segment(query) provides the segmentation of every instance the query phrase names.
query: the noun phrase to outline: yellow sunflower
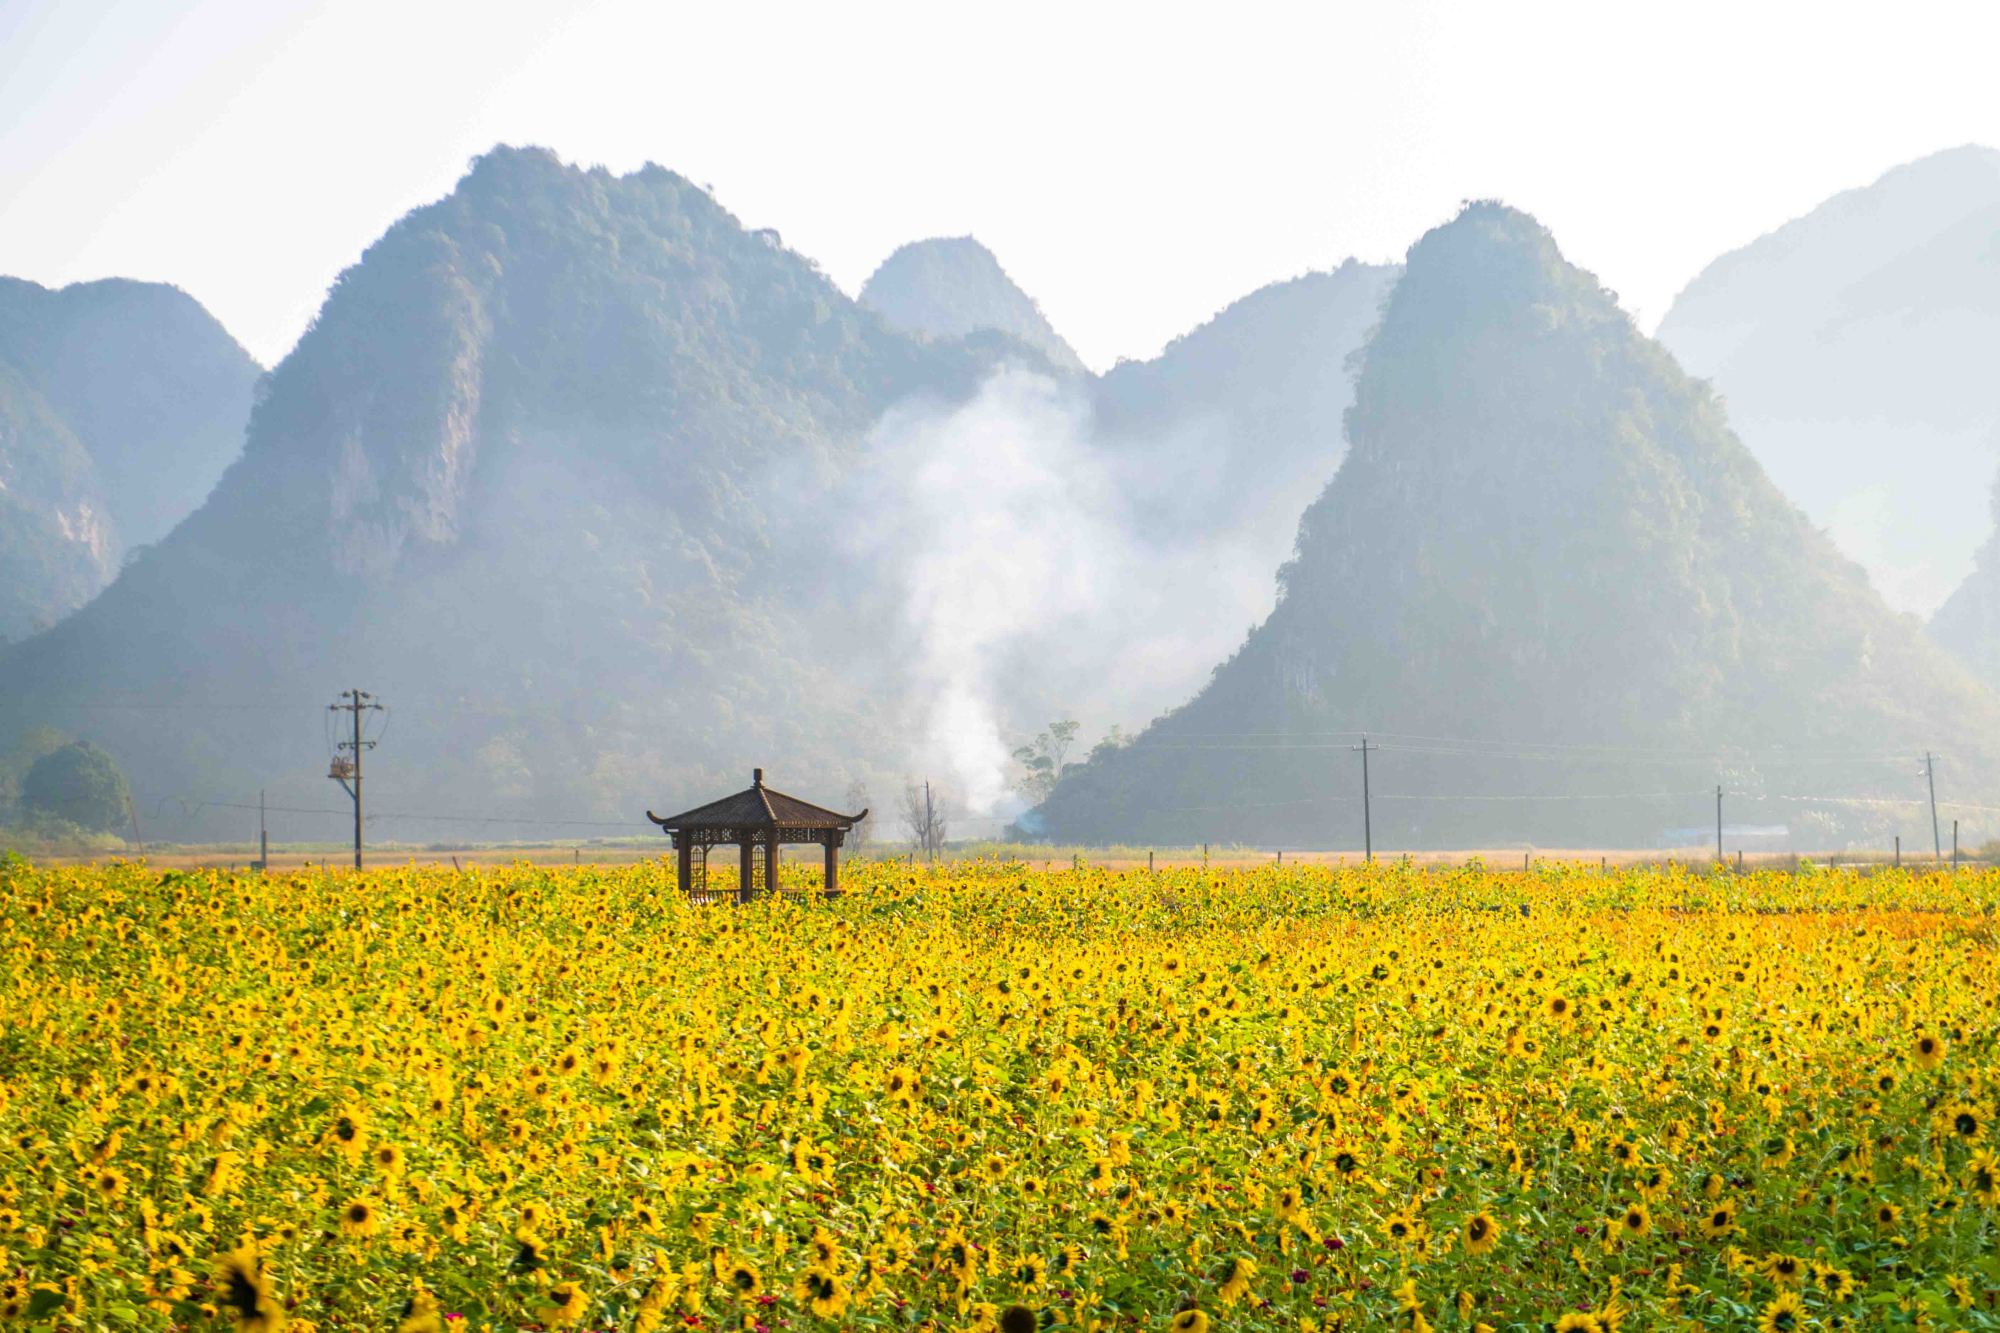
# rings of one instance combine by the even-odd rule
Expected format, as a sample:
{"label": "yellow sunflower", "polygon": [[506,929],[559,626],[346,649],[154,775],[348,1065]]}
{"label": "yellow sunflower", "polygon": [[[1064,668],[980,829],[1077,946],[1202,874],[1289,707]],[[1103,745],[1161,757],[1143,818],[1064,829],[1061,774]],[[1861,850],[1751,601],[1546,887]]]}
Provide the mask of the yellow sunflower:
{"label": "yellow sunflower", "polygon": [[823,1319],[838,1319],[847,1307],[852,1294],[840,1274],[823,1267],[814,1266],[799,1275],[794,1284],[794,1296],[799,1304],[809,1309],[814,1316]]}
{"label": "yellow sunflower", "polygon": [[551,1326],[564,1327],[574,1325],[582,1319],[589,1305],[589,1298],[582,1288],[574,1281],[564,1281],[551,1287],[546,1294],[546,1303],[538,1310],[543,1322]]}
{"label": "yellow sunflower", "polygon": [[1760,1333],[1795,1333],[1805,1321],[1805,1307],[1798,1291],[1784,1290],[1765,1306],[1759,1315],[1758,1326]]}
{"label": "yellow sunflower", "polygon": [[1247,1294],[1257,1270],[1256,1263],[1244,1256],[1234,1256],[1224,1261],[1216,1275],[1219,1299],[1226,1305],[1233,1305]]}
{"label": "yellow sunflower", "polygon": [[382,1225],[380,1209],[372,1200],[365,1198],[355,1198],[346,1203],[341,1209],[339,1217],[339,1228],[342,1234],[351,1238],[368,1238],[378,1233]]}
{"label": "yellow sunflower", "polygon": [[1947,1048],[1943,1039],[1931,1033],[1926,1032],[1918,1035],[1911,1048],[1911,1060],[1920,1069],[1929,1070],[1937,1068],[1944,1060]]}
{"label": "yellow sunflower", "polygon": [[259,1255],[254,1246],[244,1245],[218,1256],[215,1275],[220,1308],[230,1316],[238,1333],[276,1333],[284,1327],[285,1317],[282,1305],[273,1295]]}

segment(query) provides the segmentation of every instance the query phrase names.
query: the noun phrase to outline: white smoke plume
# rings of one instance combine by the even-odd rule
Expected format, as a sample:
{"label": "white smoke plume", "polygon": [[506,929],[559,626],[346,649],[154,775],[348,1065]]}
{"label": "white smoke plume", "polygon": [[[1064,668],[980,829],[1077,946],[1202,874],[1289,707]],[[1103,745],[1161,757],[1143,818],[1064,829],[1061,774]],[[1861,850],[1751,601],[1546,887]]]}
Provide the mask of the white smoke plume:
{"label": "white smoke plume", "polygon": [[1191,541],[1185,533],[1139,530],[1134,504],[1166,487],[1194,487],[1215,462],[1201,441],[1168,441],[1138,452],[1109,450],[1092,438],[1090,405],[1078,387],[1034,371],[1012,366],[996,372],[962,405],[908,402],[886,414],[875,430],[853,525],[870,554],[901,579],[902,615],[910,635],[908,671],[924,714],[919,764],[944,766],[965,809],[974,814],[1005,813],[1021,804],[1009,791],[1012,748],[1047,722],[1066,714],[1083,722],[1086,743],[1115,723],[1131,730],[1190,695],[1272,604],[1275,568],[1297,522],[1294,507],[1278,543],[1267,532],[1243,542]]}

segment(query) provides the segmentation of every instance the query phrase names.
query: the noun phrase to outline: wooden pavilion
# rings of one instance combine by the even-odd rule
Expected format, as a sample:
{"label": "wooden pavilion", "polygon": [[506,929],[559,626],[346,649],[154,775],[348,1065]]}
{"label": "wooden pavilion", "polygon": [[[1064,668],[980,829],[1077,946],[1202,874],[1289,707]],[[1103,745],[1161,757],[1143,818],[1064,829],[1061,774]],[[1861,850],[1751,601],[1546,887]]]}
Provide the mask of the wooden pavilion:
{"label": "wooden pavilion", "polygon": [[849,831],[869,814],[866,809],[855,815],[840,814],[766,787],[761,767],[753,771],[753,787],[671,817],[646,816],[669,836],[678,854],[678,882],[681,892],[696,901],[713,901],[714,895],[707,885],[707,865],[711,848],[734,843],[739,852],[738,902],[752,902],[758,891],[775,892],[778,887],[779,848],[784,845],[819,845],[824,851],[824,894],[829,897],[839,894],[839,851]]}

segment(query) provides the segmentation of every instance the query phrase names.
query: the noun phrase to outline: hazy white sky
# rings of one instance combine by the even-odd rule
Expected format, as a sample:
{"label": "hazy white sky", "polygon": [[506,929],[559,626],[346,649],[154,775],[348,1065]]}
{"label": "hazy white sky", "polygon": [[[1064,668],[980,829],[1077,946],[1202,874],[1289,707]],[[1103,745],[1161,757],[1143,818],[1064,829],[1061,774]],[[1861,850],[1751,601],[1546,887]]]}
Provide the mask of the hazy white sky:
{"label": "hazy white sky", "polygon": [[1972,4],[1587,3],[1149,4],[737,3],[359,0],[214,0],[210,3],[0,0],[0,271],[53,284],[114,274],[176,282],[198,297],[267,365],[288,351],[334,277],[402,212],[448,191],[470,157],[498,141],[546,144],[573,161],[627,170],[651,158],[706,184],[750,226],[773,226],[850,291],[902,240],[970,231],[982,238],[1093,366],[1145,354],[1262,283],[1353,256],[1387,260],[1469,197],[1498,196],[1534,212],[1650,326],[1704,262],[1898,162],[1970,140],[2000,145],[1991,56],[2000,46],[2000,4]]}

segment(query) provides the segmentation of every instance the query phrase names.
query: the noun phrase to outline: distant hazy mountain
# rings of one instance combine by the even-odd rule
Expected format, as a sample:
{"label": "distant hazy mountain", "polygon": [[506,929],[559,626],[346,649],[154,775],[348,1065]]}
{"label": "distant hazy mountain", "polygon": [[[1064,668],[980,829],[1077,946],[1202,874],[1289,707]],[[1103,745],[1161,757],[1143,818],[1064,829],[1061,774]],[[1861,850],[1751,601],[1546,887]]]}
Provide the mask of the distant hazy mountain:
{"label": "distant hazy mountain", "polygon": [[1097,427],[1107,446],[1135,466],[1173,483],[1144,490],[1142,523],[1175,542],[1197,533],[1237,533],[1262,576],[1290,555],[1299,515],[1332,477],[1344,452],[1341,421],[1354,396],[1351,360],[1376,322],[1399,268],[1348,261],[1336,269],[1269,285],[1232,304],[1207,323],[1174,341],[1155,360],[1121,362],[1102,378],[1095,394]]}
{"label": "distant hazy mountain", "polygon": [[826,496],[886,406],[918,388],[947,397],[972,389],[979,367],[967,354],[889,333],[799,257],[746,230],[699,188],[659,167],[620,177],[565,166],[543,150],[497,149],[478,160],[450,197],[405,216],[339,278],[312,327],[270,377],[251,417],[244,453],[206,504],[80,613],[0,659],[0,716],[73,727],[80,716],[129,773],[142,810],[159,810],[171,833],[240,828],[242,817],[213,811],[184,824],[161,799],[235,798],[268,786],[273,804],[320,808],[345,799],[325,778],[324,704],[350,685],[375,692],[395,709],[388,743],[369,758],[379,835],[455,826],[388,820],[396,812],[524,818],[636,817],[645,805],[732,789],[756,761],[801,791],[841,791],[855,767],[882,759],[900,737],[862,626],[847,619],[842,573],[823,534],[838,517]]}
{"label": "distant hazy mountain", "polygon": [[2000,484],[1991,493],[1993,531],[1976,555],[1973,570],[1933,616],[1929,628],[1931,635],[1992,689],[2000,690]]}
{"label": "distant hazy mountain", "polygon": [[1711,264],[1681,293],[1657,334],[1690,372],[1714,380],[1736,428],[1780,488],[1867,568],[1892,606],[1930,613],[1965,575],[1987,531],[1986,492],[2000,459],[2000,377],[1992,373],[1993,348],[2000,345],[2000,151],[1969,145],[1895,168],[1870,186],[1837,195],[1810,213]]}
{"label": "distant hazy mountain", "polygon": [[959,338],[982,331],[1001,332],[1046,356],[1054,369],[1082,373],[1084,364],[1051,326],[1035,302],[1012,281],[989,250],[972,237],[926,239],[901,246],[883,262],[865,284],[859,297],[862,304],[880,314],[895,329],[928,338]]}
{"label": "distant hazy mountain", "polygon": [[1727,787],[1730,821],[1789,823],[1802,846],[1917,827],[1921,810],[1875,803],[1922,796],[1909,777],[1914,755],[1949,742],[1955,758],[1941,797],[1988,799],[2000,746],[2000,704],[1876,597],[1862,574],[1788,505],[1729,429],[1718,402],[1625,316],[1592,277],[1565,262],[1545,229],[1511,208],[1478,203],[1416,244],[1361,363],[1345,464],[1305,515],[1276,610],[1198,696],[1124,748],[1070,772],[1037,817],[1055,839],[1360,843],[1358,733],[1372,733],[1377,846],[1479,846],[1494,838],[1562,846],[1643,843],[1713,818],[1713,786]]}
{"label": "distant hazy mountain", "polygon": [[199,304],[175,287],[117,279],[52,290],[21,280],[0,278],[0,637],[20,638],[79,607],[108,582],[125,550],[156,540],[199,504],[240,449],[258,366]]}

